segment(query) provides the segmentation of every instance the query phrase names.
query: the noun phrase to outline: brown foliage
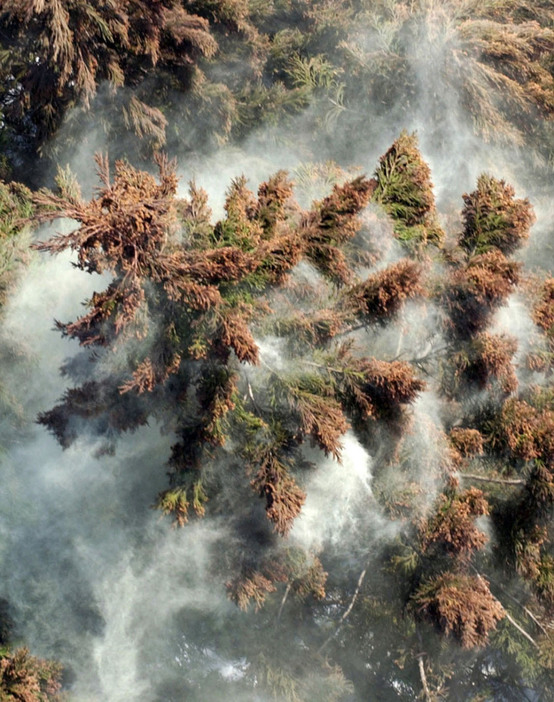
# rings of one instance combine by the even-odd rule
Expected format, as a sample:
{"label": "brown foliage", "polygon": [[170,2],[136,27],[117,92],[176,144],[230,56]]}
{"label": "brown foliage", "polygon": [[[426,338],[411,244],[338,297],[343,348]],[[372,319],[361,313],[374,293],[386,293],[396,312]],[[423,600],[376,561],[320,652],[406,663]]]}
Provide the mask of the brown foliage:
{"label": "brown foliage", "polygon": [[241,575],[227,582],[226,586],[229,598],[243,611],[247,610],[251,600],[255,602],[255,609],[258,610],[262,607],[268,594],[276,591],[276,587],[272,581],[261,573],[256,571],[251,571],[247,574]]}
{"label": "brown foliage", "polygon": [[[459,26],[459,36],[464,50],[452,52],[457,55],[454,70],[463,72],[463,88],[464,102],[486,137],[521,144],[525,144],[525,135],[531,131],[537,117],[549,119],[554,108],[552,98],[553,78],[544,57],[550,53],[554,44],[554,34],[551,28],[550,14],[542,27],[537,21],[513,21],[513,13],[497,4],[476,6],[482,17],[468,17]],[[537,1],[523,8],[523,16],[529,18],[538,17],[543,11]],[[518,121],[513,119],[514,114],[522,115]]]}
{"label": "brown foliage", "polygon": [[533,321],[543,330],[547,337],[550,351],[554,351],[554,278],[549,278],[543,284],[539,300],[535,305],[532,312]]}
{"label": "brown foliage", "polygon": [[97,273],[108,272],[126,276],[126,281],[130,282],[139,277],[150,277],[156,280],[163,280],[165,271],[170,267],[172,261],[160,257],[175,215],[172,202],[178,184],[173,165],[163,159],[159,159],[160,185],[152,175],[134,169],[122,161],[116,162],[114,180],[111,184],[107,159],[97,155],[98,172],[103,184],[97,196],[89,202],[68,200],[43,190],[35,196],[35,203],[39,209],[36,218],[39,222],[50,221],[62,217],[68,217],[80,223],[80,227],[68,235],[58,235],[47,241],[36,245],[37,250],[55,254],[67,248],[78,252],[78,266],[84,271]]}
{"label": "brown foliage", "polygon": [[483,435],[476,429],[464,428],[456,428],[451,430],[448,436],[450,442],[455,450],[459,452],[464,457],[483,454],[484,439]]}
{"label": "brown foliage", "polygon": [[284,318],[279,319],[276,325],[278,334],[283,337],[287,337],[294,344],[301,343],[313,348],[324,344],[345,330],[346,322],[350,320],[351,316],[346,310],[332,309],[323,309],[308,313],[294,312]]}
{"label": "brown foliage", "polygon": [[309,596],[319,600],[325,597],[325,586],[327,575],[320,561],[317,557],[308,558],[305,552],[299,549],[289,548],[278,552],[263,561],[256,569],[248,568],[239,575],[226,583],[228,597],[243,610],[247,609],[253,599],[256,611],[263,605],[268,594],[276,591],[276,583],[287,583],[295,595],[300,599],[304,599]]}
{"label": "brown foliage", "polygon": [[461,337],[470,337],[483,330],[488,323],[493,311],[502,305],[519,281],[520,263],[508,261],[499,250],[495,250],[472,257],[466,266],[452,272],[443,295],[443,302],[450,319],[450,325],[454,333]]}
{"label": "brown foliage", "polygon": [[341,347],[332,367],[327,369],[335,379],[336,387],[336,395],[348,416],[363,421],[372,418],[396,421],[402,411],[403,405],[412,403],[425,386],[424,382],[415,376],[414,368],[408,363],[397,361],[390,362],[369,358],[360,358],[350,354],[350,345],[346,344]]}
{"label": "brown foliage", "polygon": [[360,359],[358,369],[362,375],[362,379],[358,386],[365,399],[369,402],[370,411],[365,414],[381,417],[393,416],[399,410],[401,405],[412,403],[425,386],[424,382],[415,377],[414,370],[409,363],[397,361],[390,362],[373,359],[368,360]]}
{"label": "brown foliage", "polygon": [[[175,0],[163,0],[154,3],[143,0],[113,0],[107,4],[87,0],[53,0],[47,3],[40,0],[5,0],[2,4],[3,20],[13,47],[10,66],[12,75],[16,75],[22,89],[13,91],[11,100],[3,102],[11,120],[18,121],[29,107],[42,138],[46,137],[60,124],[66,106],[79,101],[87,110],[100,82],[108,81],[114,90],[125,85],[135,87],[155,68],[177,72],[187,70],[201,56],[213,56],[218,45],[210,33],[208,20],[189,13]],[[140,136],[151,135],[159,147],[165,140],[166,119],[160,110],[146,104],[132,94],[125,108],[124,120]]]}
{"label": "brown foliage", "polygon": [[441,495],[434,514],[424,522],[420,530],[421,547],[424,552],[434,547],[444,548],[450,556],[467,559],[473,551],[482,549],[487,540],[487,536],[474,525],[475,518],[489,514],[488,504],[481,490],[472,488],[452,496]]}
{"label": "brown foliage", "polygon": [[347,293],[353,304],[356,315],[369,322],[386,321],[395,315],[407,299],[423,294],[423,289],[420,283],[421,269],[419,265],[409,259],[405,259],[371,276],[365,282],[351,288]]}
{"label": "brown foliage", "polygon": [[461,574],[445,573],[431,579],[420,586],[412,600],[417,615],[429,621],[443,634],[453,636],[465,649],[486,645],[489,633],[496,628],[496,624],[505,616],[504,608],[491,594],[486,580],[478,576],[473,577]]}
{"label": "brown foliage", "polygon": [[301,432],[310,436],[328,456],[330,454],[339,461],[341,447],[340,440],[349,427],[339,403],[331,398],[323,398],[314,394],[293,390],[293,409],[299,414],[299,427]]}
{"label": "brown foliage", "polygon": [[[68,248],[78,252],[78,266],[88,272],[109,272],[114,278],[105,291],[92,294],[88,312],[75,322],[58,325],[64,334],[78,339],[83,346],[103,346],[114,349],[129,341],[133,366],[128,377],[116,370],[105,384],[88,383],[67,392],[61,404],[40,416],[39,421],[49,427],[65,447],[75,439],[84,419],[116,433],[145,423],[149,405],[145,393],[164,419],[176,399],[184,414],[194,408],[195,420],[167,419],[182,439],[172,448],[172,488],[160,495],[158,503],[164,513],[172,514],[179,524],[185,523],[192,498],[196,514],[203,514],[203,497],[191,491],[190,473],[201,466],[209,448],[224,446],[235,414],[255,432],[266,423],[258,415],[250,414],[237,394],[236,363],[258,364],[258,349],[250,326],[271,311],[262,296],[272,285],[281,284],[301,258],[341,245],[357,231],[357,214],[370,198],[372,182],[359,178],[338,188],[309,214],[301,216],[291,197],[292,189],[284,171],[260,186],[258,199],[246,187],[245,178],[234,181],[226,196],[226,217],[213,227],[209,222],[205,198],[193,187],[190,202],[175,200],[177,182],[173,165],[159,158],[160,180],[118,161],[111,181],[107,159],[97,158],[102,187],[90,202],[84,202],[76,190],[62,189],[60,196],[45,191],[36,196],[40,222],[67,215],[81,225],[68,235],[58,235],[36,247],[54,254]],[[339,459],[341,438],[348,426],[343,410],[332,389],[285,382],[281,405],[295,425],[288,433],[295,447],[309,437],[325,452]],[[293,463],[278,439],[273,438],[254,457],[245,449],[246,463],[254,473],[253,488],[266,499],[267,514],[278,532],[286,535],[306,498],[288,470]],[[400,404],[409,393],[408,378],[377,378],[380,393]]]}
{"label": "brown foliage", "polygon": [[303,599],[311,595],[316,599],[323,599],[325,596],[325,586],[327,579],[327,575],[320,560],[314,556],[307,570],[298,574],[292,581],[292,588],[294,592],[299,598]]}
{"label": "brown foliage", "polygon": [[342,244],[352,238],[359,230],[354,216],[367,206],[376,186],[376,181],[359,176],[355,179],[342,185],[335,185],[331,194],[324,199],[319,208],[319,218],[318,227],[323,238],[331,240],[336,244]]}
{"label": "brown foliage", "polygon": [[287,215],[287,207],[295,210],[299,208],[293,204],[293,190],[292,183],[289,179],[286,171],[279,171],[266,182],[261,184],[258,190],[258,198],[256,216],[262,227],[265,233],[265,237],[269,238],[274,235],[277,224],[285,220]]}
{"label": "brown foliage", "polygon": [[514,338],[503,335],[495,335],[483,332],[467,345],[466,349],[454,355],[450,360],[454,370],[454,382],[452,388],[444,387],[447,394],[455,395],[475,386],[480,389],[490,388],[492,379],[497,380],[503,393],[511,393],[517,389],[518,383],[511,361],[517,349],[517,342]]}
{"label": "brown foliage", "polygon": [[214,341],[213,346],[217,356],[224,362],[228,359],[230,348],[234,351],[239,361],[256,365],[259,361],[258,356],[258,349],[248,325],[249,310],[244,309],[236,309],[226,310],[219,315],[220,325]]}
{"label": "brown foliage", "polygon": [[274,524],[275,530],[282,535],[286,535],[290,530],[294,520],[298,515],[305,501],[306,495],[295,482],[283,461],[278,457],[275,447],[269,447],[257,457],[257,472],[251,483],[252,487],[260,496],[265,498],[267,516]]}
{"label": "brown foliage", "polygon": [[170,375],[178,372],[181,361],[181,357],[179,353],[175,353],[169,361],[163,361],[159,358],[154,364],[150,356],[142,361],[133,372],[132,378],[118,387],[121,394],[128,392],[135,392],[139,394],[146,392],[152,392],[156,386],[165,382]]}
{"label": "brown foliage", "polygon": [[514,458],[526,461],[533,460],[538,458],[548,463],[554,459],[554,412],[548,408],[538,409],[527,402],[516,398],[509,398],[504,404],[498,417],[491,427],[491,445],[498,450],[508,451]]}
{"label": "brown foliage", "polygon": [[343,284],[349,282],[352,276],[352,272],[340,247],[355,236],[360,226],[357,216],[368,204],[375,188],[375,182],[361,176],[341,186],[335,185],[330,196],[326,197],[316,209],[305,218],[300,232],[306,243],[306,256],[323,274],[337,284]]}
{"label": "brown foliage", "polygon": [[0,657],[0,699],[4,702],[56,702],[61,700],[60,692],[61,686],[60,680],[62,670],[59,664],[39,659],[30,655],[28,649],[20,649],[12,654],[5,654]]}

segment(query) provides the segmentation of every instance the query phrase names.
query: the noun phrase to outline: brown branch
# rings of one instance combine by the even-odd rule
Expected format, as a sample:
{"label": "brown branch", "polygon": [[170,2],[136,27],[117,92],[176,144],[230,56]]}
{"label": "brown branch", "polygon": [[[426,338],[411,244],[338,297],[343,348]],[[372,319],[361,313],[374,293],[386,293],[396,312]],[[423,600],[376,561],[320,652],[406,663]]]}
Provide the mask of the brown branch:
{"label": "brown branch", "polygon": [[536,625],[542,632],[543,634],[548,635],[548,633],[544,627],[535,615],[524,605],[519,600],[509,593],[506,590],[500,583],[494,583],[501,589],[503,593],[518,605]]}
{"label": "brown branch", "polygon": [[[249,396],[257,412],[260,413],[261,411],[259,406],[255,398],[252,387],[250,381],[247,376],[248,397]],[[245,400],[247,396],[245,394]]]}
{"label": "brown branch", "polygon": [[415,358],[408,359],[406,362],[419,365],[431,360],[439,354],[443,352],[449,351],[452,347],[449,345],[434,349],[433,349],[423,356]]}
{"label": "brown branch", "polygon": [[337,368],[323,364],[305,360],[301,360],[300,362],[305,365],[307,365],[331,372],[343,375],[347,372],[343,369]]}

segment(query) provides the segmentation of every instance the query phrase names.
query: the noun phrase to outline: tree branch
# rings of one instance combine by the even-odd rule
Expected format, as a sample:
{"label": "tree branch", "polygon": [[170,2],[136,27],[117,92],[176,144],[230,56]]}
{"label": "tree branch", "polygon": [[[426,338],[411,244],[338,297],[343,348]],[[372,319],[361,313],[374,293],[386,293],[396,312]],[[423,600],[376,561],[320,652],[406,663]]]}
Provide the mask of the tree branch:
{"label": "tree branch", "polygon": [[424,698],[426,702],[432,702],[432,699],[426,676],[423,658],[425,654],[420,652],[416,657],[418,661],[419,672],[424,694]]}
{"label": "tree branch", "polygon": [[367,566],[361,573],[358,579],[357,585],[353,596],[349,605],[343,614],[336,629],[324,642],[320,647],[317,652],[319,655],[322,651],[338,633],[342,627],[343,623],[349,615],[356,601],[360,591],[362,584],[367,572]]}
{"label": "tree branch", "polygon": [[511,624],[532,644],[535,648],[539,649],[539,646],[535,640],[512,618],[510,614],[506,610],[506,617]]}
{"label": "tree branch", "polygon": [[285,590],[284,595],[281,601],[279,609],[276,620],[276,622],[279,622],[283,611],[283,609],[289,594],[292,586],[293,585],[289,582]]}
{"label": "tree branch", "polygon": [[505,479],[489,477],[473,474],[462,473],[458,473],[459,476],[464,479],[485,482],[508,485],[524,485],[525,481],[521,479]]}

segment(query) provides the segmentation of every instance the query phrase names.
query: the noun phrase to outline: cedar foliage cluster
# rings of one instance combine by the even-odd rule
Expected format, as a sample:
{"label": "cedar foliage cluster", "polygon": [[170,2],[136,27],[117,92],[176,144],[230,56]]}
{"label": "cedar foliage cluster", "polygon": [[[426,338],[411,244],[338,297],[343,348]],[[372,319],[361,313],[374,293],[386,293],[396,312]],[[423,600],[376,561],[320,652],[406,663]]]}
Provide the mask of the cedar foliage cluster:
{"label": "cedar foliage cluster", "polygon": [[396,314],[405,302],[409,299],[423,294],[424,290],[420,283],[421,274],[420,267],[413,261],[406,259],[389,267],[381,272],[371,276],[363,283],[353,289],[351,295],[359,316],[369,323],[377,321],[384,323]]}
{"label": "cedar foliage cluster", "polygon": [[495,248],[507,256],[522,246],[529,235],[529,229],[535,220],[528,200],[514,200],[515,190],[502,180],[498,180],[484,173],[478,178],[477,188],[472,194],[463,196],[464,202],[463,216],[464,230],[459,244],[470,254],[481,254]]}
{"label": "cedar foliage cluster", "polygon": [[5,653],[0,656],[0,698],[5,702],[61,702],[61,664],[42,660],[30,655],[28,650],[23,648],[13,653]]}
{"label": "cedar foliage cluster", "polygon": [[450,634],[460,641],[462,648],[471,648],[485,644],[489,633],[504,616],[503,608],[491,594],[487,582],[482,579],[460,575],[445,574],[431,580],[418,590],[414,602],[418,615],[427,617],[436,624],[437,628],[446,635]]}
{"label": "cedar foliage cluster", "polygon": [[[512,361],[517,348],[516,340],[506,335],[496,335],[486,331],[495,309],[506,303],[507,297],[518,283],[520,265],[506,258],[527,240],[534,216],[528,200],[516,200],[512,188],[490,176],[481,175],[474,192],[464,196],[463,227],[458,243],[464,255],[452,270],[441,297],[447,314],[445,322],[446,332],[457,344],[446,354],[441,388],[446,397],[465,404],[476,391],[486,391],[488,408],[508,406],[515,400],[510,396],[518,390],[518,381]],[[414,596],[414,602],[419,603],[419,615],[432,618],[446,632],[452,632],[464,646],[485,642],[488,632],[503,615],[502,608],[491,596],[486,581],[478,575],[465,574],[464,560],[484,546],[487,539],[473,524],[473,518],[491,513],[485,494],[474,488],[442,498],[435,516],[426,522],[422,535],[424,549],[442,540],[448,552],[458,552],[461,570],[422,584]],[[499,443],[493,440],[489,429],[475,420],[471,411],[461,420],[467,425],[450,431],[451,458],[455,467],[462,472],[471,461],[497,450]],[[486,622],[475,619],[467,632],[456,623],[456,612],[465,600],[472,607],[488,612]],[[517,456],[516,444],[512,443],[509,456]],[[474,589],[475,599],[469,596],[470,587]],[[455,609],[447,611],[450,601]]]}
{"label": "cedar foliage cluster", "polygon": [[[424,95],[426,113],[434,118],[436,140],[443,138],[442,124],[448,123],[453,107],[450,96],[441,91],[425,90],[426,82],[421,79],[421,71],[440,75],[448,86],[455,86],[456,98],[472,121],[474,129],[487,140],[531,146],[548,159],[551,152],[550,121],[552,114],[552,68],[549,59],[554,37],[552,30],[552,9],[549,2],[534,3],[524,0],[480,3],[452,0],[442,3],[400,0],[393,2],[380,1],[364,7],[359,16],[354,13],[353,21],[363,19],[369,26],[369,32],[352,31],[348,44],[343,44],[342,67],[347,65],[352,81],[344,80],[343,103],[346,108],[360,105],[356,86],[361,83],[370,87],[364,96],[362,112],[378,110],[374,103],[382,105],[384,119],[394,109],[415,108],[418,104],[417,95],[413,96],[414,86],[420,87]],[[447,137],[444,145],[447,155],[449,147]]]}
{"label": "cedar foliage cluster", "polygon": [[[446,465],[439,465],[436,479],[443,481],[443,491],[431,507],[423,505],[421,491],[409,482],[395,500],[404,502],[401,510],[391,512],[396,519],[416,519],[389,557],[389,569],[407,579],[398,591],[417,621],[415,649],[421,651],[421,633],[418,628],[426,622],[465,648],[483,647],[488,651],[507,635],[498,633],[497,626],[503,619],[502,632],[511,626],[513,634],[523,631],[527,644],[547,651],[552,641],[543,624],[532,612],[551,612],[552,572],[549,522],[552,515],[550,401],[550,390],[523,391],[521,399],[515,395],[520,382],[512,361],[518,346],[514,338],[487,331],[496,310],[504,304],[519,282],[521,265],[507,258],[527,240],[534,217],[529,201],[516,199],[513,189],[492,177],[482,175],[474,192],[463,197],[462,226],[456,250],[446,252],[444,281],[433,292],[443,312],[444,346],[427,354],[421,366],[430,375],[437,372],[448,438],[443,450]],[[491,562],[483,550],[489,539],[477,522],[488,517],[496,527],[493,565],[502,568],[514,582],[520,578],[535,590],[527,601],[531,610],[523,608],[515,616],[527,616],[540,644],[520,626],[506,608],[515,601],[503,598],[505,591],[478,571]],[[535,322],[547,318],[548,281],[535,308]],[[478,480],[477,487],[461,486],[461,482]],[[424,691],[430,688],[419,667]],[[428,672],[438,669],[429,664]]]}
{"label": "cedar foliage cluster", "polygon": [[[199,469],[204,459],[218,446],[224,450],[228,435],[241,437],[234,451],[244,460],[254,491],[265,499],[267,514],[279,533],[287,534],[304,501],[304,491],[295,483],[292,468],[299,459],[298,449],[307,437],[326,454],[340,458],[341,437],[348,428],[347,418],[393,417],[424,387],[407,364],[357,356],[349,345],[338,345],[326,361],[290,378],[265,367],[268,399],[243,398],[241,364],[259,365],[260,359],[254,333],[271,311],[267,295],[275,285],[284,289],[294,267],[304,256],[332,285],[348,286],[347,259],[341,248],[357,234],[356,217],[374,192],[374,182],[360,177],[339,187],[305,214],[293,203],[291,186],[283,172],[260,186],[257,199],[239,178],[228,191],[225,220],[209,225],[204,195],[192,187],[190,200],[175,199],[176,179],[168,160],[159,159],[160,182],[118,161],[112,183],[106,159],[97,158],[102,187],[95,199],[85,203],[78,193],[42,191],[35,198],[39,223],[67,216],[81,224],[73,233],[53,237],[35,248],[54,254],[67,248],[77,251],[78,267],[87,272],[111,272],[112,280],[105,291],[92,295],[88,312],[75,322],[57,325],[64,335],[77,339],[82,347],[112,347],[117,354],[124,342],[131,344],[135,359],[129,376],[124,368],[68,391],[61,404],[40,416],[39,421],[49,427],[65,447],[76,438],[80,421],[93,422],[98,429],[107,424],[113,434],[143,425],[151,412],[169,424],[181,439],[173,448],[170,462],[172,486],[160,496],[159,505],[164,513],[173,513],[179,525],[187,521],[190,506],[200,515],[208,498]],[[368,317],[386,318],[408,298],[419,291],[419,269],[406,261],[340,293],[357,300],[366,292],[365,315],[359,305],[350,315],[368,324]],[[183,416],[176,421],[171,408],[174,401],[183,405]],[[336,316],[337,330],[348,330],[347,320]],[[193,402],[195,421],[189,416],[187,404]],[[375,300],[369,316],[370,289]]]}
{"label": "cedar foliage cluster", "polygon": [[[88,0],[73,2],[63,0],[47,3],[35,0],[24,3],[8,1],[2,4],[1,22],[4,28],[4,43],[9,37],[9,66],[7,82],[3,89],[2,107],[6,118],[16,129],[24,129],[30,112],[35,132],[32,136],[39,144],[59,128],[66,109],[76,104],[88,109],[101,81],[108,81],[113,90],[127,86],[135,87],[144,82],[145,75],[154,71],[189,74],[191,65],[201,56],[212,57],[217,49],[217,43],[211,34],[208,21],[186,10],[180,3],[170,0],[152,4],[140,0],[100,3]],[[125,122],[141,137],[147,137],[157,145],[164,144],[167,121],[160,109],[143,101],[136,92],[126,99],[122,109]]]}
{"label": "cedar foliage cluster", "polygon": [[458,557],[468,557],[473,551],[482,549],[487,540],[487,536],[474,525],[475,518],[489,514],[489,508],[482,491],[472,488],[466,491],[458,493],[448,497],[444,494],[440,495],[439,503],[431,519],[427,521],[422,528],[421,543],[423,551],[427,551],[433,546],[444,548],[450,555]]}

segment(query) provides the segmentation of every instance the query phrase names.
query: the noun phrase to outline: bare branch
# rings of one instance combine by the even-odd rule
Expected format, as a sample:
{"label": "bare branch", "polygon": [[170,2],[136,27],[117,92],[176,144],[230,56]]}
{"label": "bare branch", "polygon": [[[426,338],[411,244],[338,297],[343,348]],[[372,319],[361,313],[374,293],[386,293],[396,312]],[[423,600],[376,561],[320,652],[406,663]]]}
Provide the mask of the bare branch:
{"label": "bare branch", "polygon": [[457,473],[462,479],[471,480],[482,482],[488,482],[497,484],[512,485],[524,485],[525,481],[521,479],[508,479],[496,478],[484,476],[473,474],[461,473]]}
{"label": "bare branch", "polygon": [[343,623],[349,615],[358,597],[362,584],[367,572],[367,566],[361,573],[358,579],[357,585],[353,596],[351,600],[349,605],[341,617],[338,625],[334,632],[328,637],[318,650],[320,654],[323,650],[338,633],[342,627]]}
{"label": "bare branch", "polygon": [[529,641],[535,648],[539,649],[539,646],[535,640],[514,620],[508,612],[506,612],[505,615],[509,622]]}
{"label": "bare branch", "polygon": [[416,657],[418,661],[419,672],[424,694],[424,698],[426,702],[432,702],[432,697],[429,688],[426,676],[423,658],[425,654],[419,653]]}
{"label": "bare branch", "polygon": [[290,592],[292,585],[291,581],[290,583],[289,581],[286,588],[282,599],[280,605],[276,620],[278,622],[279,622],[287,599]]}

